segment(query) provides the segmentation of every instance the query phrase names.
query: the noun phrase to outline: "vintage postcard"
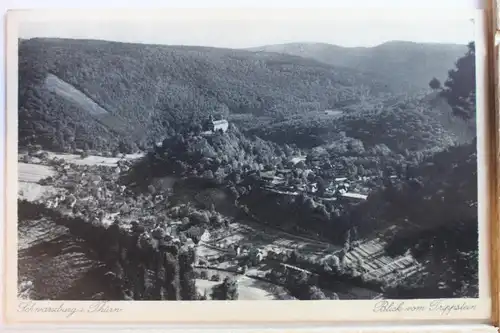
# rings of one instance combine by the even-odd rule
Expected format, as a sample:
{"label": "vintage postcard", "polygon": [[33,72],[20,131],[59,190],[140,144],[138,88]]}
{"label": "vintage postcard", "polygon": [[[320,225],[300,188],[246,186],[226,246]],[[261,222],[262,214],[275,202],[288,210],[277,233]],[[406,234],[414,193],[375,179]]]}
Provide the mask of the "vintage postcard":
{"label": "vintage postcard", "polygon": [[9,12],[7,30],[7,133],[7,320],[12,322],[123,323],[209,323],[364,322],[381,321],[488,322],[491,312],[488,245],[489,189],[496,182],[488,180],[486,47],[483,10],[345,10],[333,9],[200,9],[84,11],[30,10]]}

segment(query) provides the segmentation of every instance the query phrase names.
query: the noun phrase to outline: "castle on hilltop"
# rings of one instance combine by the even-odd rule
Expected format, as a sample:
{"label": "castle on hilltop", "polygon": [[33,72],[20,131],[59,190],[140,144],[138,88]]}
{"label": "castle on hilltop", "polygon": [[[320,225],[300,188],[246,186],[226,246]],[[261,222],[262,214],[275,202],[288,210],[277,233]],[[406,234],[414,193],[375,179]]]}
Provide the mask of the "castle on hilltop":
{"label": "castle on hilltop", "polygon": [[212,133],[219,132],[217,131],[224,133],[228,130],[229,125],[228,121],[224,119],[218,120],[214,120],[212,115],[210,115],[205,127],[206,127],[206,131],[208,131]]}

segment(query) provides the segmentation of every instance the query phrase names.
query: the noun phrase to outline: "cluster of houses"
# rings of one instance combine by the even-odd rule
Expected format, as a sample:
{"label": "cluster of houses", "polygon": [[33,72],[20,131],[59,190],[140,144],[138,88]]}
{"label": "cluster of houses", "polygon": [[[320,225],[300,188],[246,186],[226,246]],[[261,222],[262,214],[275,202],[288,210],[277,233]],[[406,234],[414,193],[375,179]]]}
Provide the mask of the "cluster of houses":
{"label": "cluster of houses", "polygon": [[[154,246],[158,246],[161,242],[165,242],[175,244],[181,244],[189,248],[196,248],[196,244],[192,238],[186,237],[186,239],[181,239],[178,232],[176,228],[169,225],[163,225],[157,224],[155,228],[152,231],[150,235],[146,234],[151,240]],[[205,229],[204,234],[209,232]]]}
{"label": "cluster of houses", "polygon": [[[270,260],[279,263],[280,267],[285,270],[291,270],[300,271],[310,274],[312,273],[308,271],[296,266],[285,264],[284,263],[290,256],[293,251],[291,250],[275,247],[272,250],[250,245],[250,246],[238,244],[239,243],[227,244],[223,240],[222,242],[214,243],[211,245],[222,250],[225,252],[225,256],[229,256],[237,260],[241,260],[248,265],[257,266],[265,260]],[[210,259],[217,259],[220,255],[215,255]],[[242,267],[239,267],[239,272],[242,272]]]}
{"label": "cluster of houses", "polygon": [[72,209],[75,205],[77,201],[76,197],[72,194],[64,195],[66,194],[57,194],[56,196],[45,201],[46,208],[53,209],[60,207],[62,205],[66,206],[68,208]]}
{"label": "cluster of houses", "polygon": [[[115,222],[124,227],[130,226],[131,230],[139,226],[152,225],[151,231],[142,235],[143,240],[151,243],[155,246],[159,246],[164,243],[182,244],[188,247],[195,247],[200,240],[208,240],[209,234],[206,229],[194,230],[190,229],[183,233],[179,233],[179,227],[182,222],[171,222],[167,223],[160,218],[151,215],[140,217],[130,214],[131,208],[126,209],[128,196],[125,186],[120,186],[114,181],[116,176],[112,168],[108,167],[108,173],[97,175],[89,171],[87,166],[74,166],[77,170],[64,168],[62,164],[59,171],[66,170],[70,172],[59,172],[57,177],[52,182],[60,188],[69,184],[73,185],[72,191],[65,189],[56,195],[46,199],[43,202],[47,208],[71,212],[76,216],[84,217],[92,224],[108,226]],[[166,199],[162,194],[152,195],[152,201],[157,204]],[[139,216],[145,210],[139,209]]]}
{"label": "cluster of houses", "polygon": [[[367,199],[369,190],[364,184],[376,177],[359,176],[355,179],[344,177],[338,177],[321,186],[316,182],[311,181],[309,176],[317,174],[323,175],[325,170],[330,171],[330,174],[338,174],[343,171],[334,166],[328,161],[324,161],[314,160],[309,167],[305,164],[306,157],[301,156],[292,157],[286,167],[281,169],[262,172],[260,174],[261,188],[267,191],[279,194],[296,196],[302,193],[327,201],[333,201],[341,197],[345,198],[351,201],[363,201]],[[295,170],[299,171],[299,177],[290,177]]]}
{"label": "cluster of houses", "polygon": [[346,177],[339,177],[328,183],[322,193],[319,192],[318,186],[318,182],[290,184],[286,181],[286,173],[291,171],[286,171],[268,172],[261,174],[261,178],[264,183],[263,188],[269,191],[286,195],[299,195],[301,192],[327,200],[335,200],[339,196],[350,199],[363,201],[367,199],[367,195],[351,191],[351,185],[349,181]]}

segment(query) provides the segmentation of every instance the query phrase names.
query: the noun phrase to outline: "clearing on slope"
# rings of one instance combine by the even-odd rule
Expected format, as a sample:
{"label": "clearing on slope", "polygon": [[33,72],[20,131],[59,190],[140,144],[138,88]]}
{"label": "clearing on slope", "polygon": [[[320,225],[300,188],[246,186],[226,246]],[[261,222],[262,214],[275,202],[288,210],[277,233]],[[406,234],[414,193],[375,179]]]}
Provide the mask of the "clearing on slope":
{"label": "clearing on slope", "polygon": [[52,74],[48,74],[45,80],[45,84],[48,90],[64,98],[73,103],[78,104],[81,108],[85,110],[94,116],[98,116],[107,115],[108,112],[87,96],[83,93],[70,84],[60,79],[56,76]]}
{"label": "clearing on slope", "polygon": [[[103,125],[120,134],[127,134],[127,126],[125,122],[116,116],[107,111],[88,96],[77,88],[54,75],[49,73],[45,80],[45,86],[49,91],[71,103],[78,107],[78,109],[85,111]],[[132,133],[133,137],[137,135],[136,133]]]}

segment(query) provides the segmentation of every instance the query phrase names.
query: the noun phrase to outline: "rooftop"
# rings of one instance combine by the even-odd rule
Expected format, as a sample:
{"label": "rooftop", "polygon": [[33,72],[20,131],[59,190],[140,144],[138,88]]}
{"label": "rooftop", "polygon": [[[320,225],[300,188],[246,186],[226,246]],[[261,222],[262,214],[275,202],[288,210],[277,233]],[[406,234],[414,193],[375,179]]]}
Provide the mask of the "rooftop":
{"label": "rooftop", "polygon": [[229,122],[226,120],[213,120],[212,123],[215,124],[226,124]]}
{"label": "rooftop", "polygon": [[368,196],[363,194],[356,193],[350,192],[348,192],[341,195],[344,197],[345,197],[357,199],[366,200]]}

